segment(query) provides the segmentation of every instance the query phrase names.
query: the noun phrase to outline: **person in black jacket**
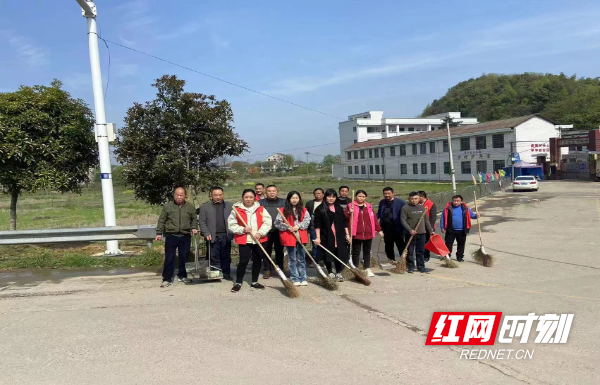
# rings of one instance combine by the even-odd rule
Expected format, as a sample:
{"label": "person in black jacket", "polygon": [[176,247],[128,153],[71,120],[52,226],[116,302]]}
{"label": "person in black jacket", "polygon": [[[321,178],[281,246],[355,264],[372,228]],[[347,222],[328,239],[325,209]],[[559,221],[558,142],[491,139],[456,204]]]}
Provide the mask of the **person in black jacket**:
{"label": "person in black jacket", "polygon": [[[316,188],[313,192],[314,199],[306,203],[306,208],[309,213],[311,217],[311,220],[309,228],[309,233],[312,246],[311,255],[313,259],[317,260],[317,247],[314,243],[314,239],[316,239],[316,232],[314,226],[314,215],[315,211],[323,202],[324,194],[324,190],[321,188]],[[312,264],[308,263],[309,267]]]}
{"label": "person in black jacket", "polygon": [[[272,256],[273,248],[275,252],[275,262],[280,269],[284,270],[284,249],[281,243],[278,228],[272,227],[268,234],[268,240],[263,244],[268,254]],[[268,185],[266,189],[266,198],[259,201],[259,204],[265,208],[265,209],[273,219],[277,217],[278,212],[278,208],[284,208],[285,204],[285,200],[278,197],[278,188],[274,185]],[[272,267],[266,256],[263,259],[263,267],[264,271],[263,279],[268,279],[272,275],[276,273],[270,270]]]}
{"label": "person in black jacket", "polygon": [[349,191],[349,187],[344,185],[340,186],[338,191],[339,195],[336,199],[338,205],[339,205],[345,210],[348,204],[352,203],[352,198],[348,197]]}
{"label": "person in black jacket", "polygon": [[200,229],[206,241],[207,250],[210,246],[210,262],[211,270],[221,269],[224,279],[232,282],[231,271],[231,246],[232,234],[228,232],[227,221],[232,209],[232,203],[224,201],[224,193],[221,187],[216,186],[211,188],[210,201],[205,203],[200,207],[199,218]]}
{"label": "person in black jacket", "polygon": [[[315,212],[314,225],[316,233],[316,238],[313,242],[317,245],[321,245],[334,254],[343,262],[347,263],[349,259],[349,252],[347,246],[351,239],[349,233],[348,225],[346,217],[342,208],[337,202],[337,195],[336,191],[332,189],[328,189],[325,193],[324,201]],[[341,273],[343,268],[342,264],[323,249],[319,248],[318,252],[319,260],[324,262],[330,276],[341,282],[343,278]],[[336,275],[333,273],[332,262],[335,266]]]}

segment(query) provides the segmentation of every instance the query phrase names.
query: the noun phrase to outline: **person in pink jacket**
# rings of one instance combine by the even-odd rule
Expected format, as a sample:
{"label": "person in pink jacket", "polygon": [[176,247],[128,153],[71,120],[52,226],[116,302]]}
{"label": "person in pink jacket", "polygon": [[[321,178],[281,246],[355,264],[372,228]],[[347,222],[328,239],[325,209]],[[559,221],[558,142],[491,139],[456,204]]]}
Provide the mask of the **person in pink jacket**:
{"label": "person in pink jacket", "polygon": [[364,190],[358,190],[355,195],[355,200],[345,208],[345,212],[352,230],[352,261],[355,266],[358,266],[360,262],[360,254],[362,249],[364,266],[369,277],[375,276],[370,269],[372,241],[377,233],[383,238],[383,232],[370,204],[366,202],[367,194]]}

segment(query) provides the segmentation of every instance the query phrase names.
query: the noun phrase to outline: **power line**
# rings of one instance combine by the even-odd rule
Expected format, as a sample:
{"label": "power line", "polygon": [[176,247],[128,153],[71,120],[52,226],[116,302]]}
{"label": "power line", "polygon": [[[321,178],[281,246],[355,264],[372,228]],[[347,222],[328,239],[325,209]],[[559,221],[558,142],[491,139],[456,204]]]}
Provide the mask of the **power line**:
{"label": "power line", "polygon": [[115,45],[132,51],[152,58],[199,74],[213,79],[251,92],[288,104],[317,113],[334,118],[344,120],[344,118],[333,115],[308,107],[283,99],[258,91],[245,86],[240,85],[224,79],[199,71],[159,57],[112,41],[104,38],[105,41]]}

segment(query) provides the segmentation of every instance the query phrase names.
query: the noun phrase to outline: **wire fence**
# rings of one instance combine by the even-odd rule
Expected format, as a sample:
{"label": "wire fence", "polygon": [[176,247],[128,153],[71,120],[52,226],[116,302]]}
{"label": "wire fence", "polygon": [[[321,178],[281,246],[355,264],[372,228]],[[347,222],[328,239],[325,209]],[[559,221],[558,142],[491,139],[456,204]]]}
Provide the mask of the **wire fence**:
{"label": "wire fence", "polygon": [[468,186],[457,189],[456,193],[449,191],[439,193],[431,194],[427,197],[436,204],[438,211],[442,211],[446,204],[452,201],[452,196],[460,194],[465,202],[470,202],[473,197],[473,192],[477,193],[477,198],[484,197],[500,191],[502,191],[510,185],[510,179],[503,178],[487,183],[479,183],[475,185]]}

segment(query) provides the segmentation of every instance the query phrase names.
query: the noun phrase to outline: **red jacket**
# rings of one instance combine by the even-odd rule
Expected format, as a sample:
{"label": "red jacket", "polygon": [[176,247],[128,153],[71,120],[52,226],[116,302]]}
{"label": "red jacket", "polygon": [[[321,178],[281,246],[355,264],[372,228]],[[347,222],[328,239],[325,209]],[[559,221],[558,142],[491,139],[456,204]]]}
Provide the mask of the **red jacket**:
{"label": "red jacket", "polygon": [[[353,239],[366,240],[373,239],[373,224],[375,227],[375,232],[381,231],[381,227],[378,220],[375,219],[372,221],[369,215],[368,207],[366,202],[362,210],[354,203],[354,213],[356,225],[356,229],[352,228]],[[350,227],[351,222],[349,210],[350,204],[345,210],[348,221]]]}
{"label": "red jacket", "polygon": [[[285,231],[280,231],[280,241],[283,246],[296,246],[297,242],[296,236],[290,231],[289,230]],[[300,237],[301,244],[308,244],[308,235],[307,230],[300,229],[298,232]],[[292,216],[288,216],[286,219],[291,226],[295,226],[296,222]],[[304,207],[300,217],[300,222],[305,216],[307,211]]]}

